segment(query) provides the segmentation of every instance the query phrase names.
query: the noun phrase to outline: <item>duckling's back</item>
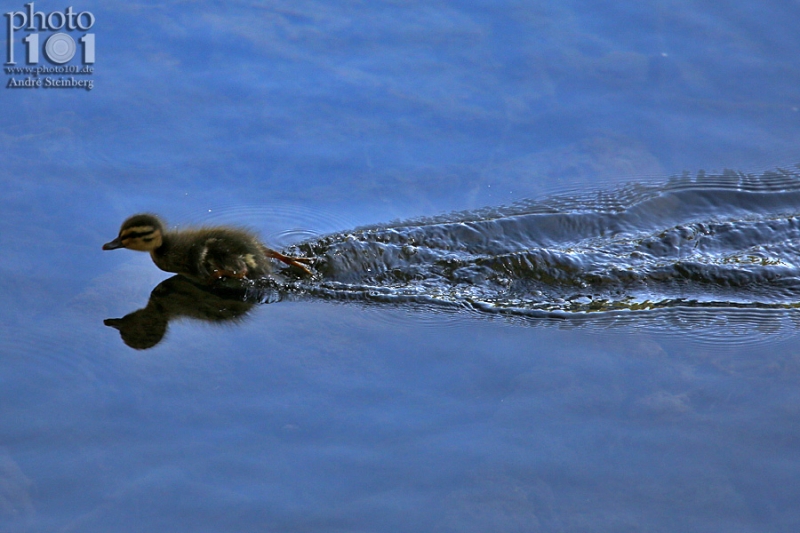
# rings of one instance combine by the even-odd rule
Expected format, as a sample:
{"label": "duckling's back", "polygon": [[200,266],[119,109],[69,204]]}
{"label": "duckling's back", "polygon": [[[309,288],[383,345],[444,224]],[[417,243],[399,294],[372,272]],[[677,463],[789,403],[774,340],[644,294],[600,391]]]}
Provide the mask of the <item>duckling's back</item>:
{"label": "duckling's back", "polygon": [[214,278],[225,277],[248,278],[252,279],[264,276],[271,272],[270,265],[260,241],[255,235],[245,230],[233,228],[197,228],[167,234],[161,247],[151,254],[157,266],[163,270],[178,273],[205,283]]}

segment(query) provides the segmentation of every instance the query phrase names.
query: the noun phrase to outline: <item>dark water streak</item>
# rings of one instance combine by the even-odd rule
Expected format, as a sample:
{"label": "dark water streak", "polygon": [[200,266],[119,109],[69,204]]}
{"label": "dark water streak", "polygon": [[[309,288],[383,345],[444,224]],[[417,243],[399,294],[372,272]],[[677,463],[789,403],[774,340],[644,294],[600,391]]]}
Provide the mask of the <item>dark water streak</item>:
{"label": "dark water streak", "polygon": [[462,307],[481,311],[536,315],[688,307],[763,309],[791,309],[800,305],[800,173],[780,170],[757,176],[728,172],[721,175],[676,178],[661,186],[631,185],[618,190],[583,196],[571,195],[419,220],[365,228],[335,234],[289,247],[286,252],[316,258],[320,280],[290,282],[284,287],[293,293],[339,300],[402,302]]}

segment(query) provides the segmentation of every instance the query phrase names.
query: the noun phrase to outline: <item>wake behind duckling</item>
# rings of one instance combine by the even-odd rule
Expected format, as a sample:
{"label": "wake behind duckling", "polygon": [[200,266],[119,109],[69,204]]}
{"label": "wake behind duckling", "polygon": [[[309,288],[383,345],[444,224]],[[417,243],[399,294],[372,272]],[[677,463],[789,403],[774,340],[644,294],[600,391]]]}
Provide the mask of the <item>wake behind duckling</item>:
{"label": "wake behind duckling", "polygon": [[319,278],[293,282],[292,290],[330,299],[420,303],[464,307],[482,311],[521,314],[594,312],[679,307],[800,308],[800,174],[779,169],[759,176],[730,172],[719,175],[674,178],[665,185],[630,185],[615,191],[526,202],[503,208],[492,208],[342,232],[292,246],[283,253],[312,258]]}

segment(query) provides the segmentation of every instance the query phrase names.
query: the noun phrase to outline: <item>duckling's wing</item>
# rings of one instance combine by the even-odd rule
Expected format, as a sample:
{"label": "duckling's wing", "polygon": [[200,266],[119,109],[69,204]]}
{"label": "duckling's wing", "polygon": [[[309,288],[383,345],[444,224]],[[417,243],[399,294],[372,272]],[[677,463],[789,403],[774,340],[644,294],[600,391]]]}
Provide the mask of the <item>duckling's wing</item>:
{"label": "duckling's wing", "polygon": [[234,240],[213,237],[206,240],[202,256],[202,271],[211,278],[230,277],[241,279],[248,275],[249,271],[254,270],[257,266],[257,262],[253,255],[247,253],[247,249]]}

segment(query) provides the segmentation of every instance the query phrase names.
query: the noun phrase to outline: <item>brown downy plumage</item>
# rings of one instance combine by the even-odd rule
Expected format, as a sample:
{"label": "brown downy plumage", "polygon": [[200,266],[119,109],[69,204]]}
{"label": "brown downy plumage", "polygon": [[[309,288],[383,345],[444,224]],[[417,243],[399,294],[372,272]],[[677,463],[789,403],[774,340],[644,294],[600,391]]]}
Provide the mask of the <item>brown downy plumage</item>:
{"label": "brown downy plumage", "polygon": [[307,258],[294,258],[286,256],[265,246],[256,235],[244,229],[227,227],[209,227],[167,232],[158,216],[147,214],[139,214],[131,217],[123,222],[117,238],[103,245],[104,251],[120,248],[149,252],[155,264],[162,270],[183,275],[197,282],[209,284],[222,278],[255,279],[271,273],[270,257],[299,268],[311,276],[309,268],[303,264],[312,262]]}

